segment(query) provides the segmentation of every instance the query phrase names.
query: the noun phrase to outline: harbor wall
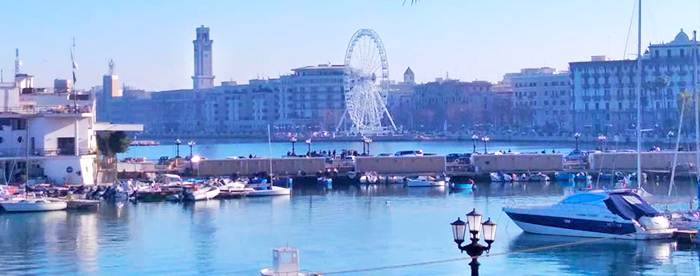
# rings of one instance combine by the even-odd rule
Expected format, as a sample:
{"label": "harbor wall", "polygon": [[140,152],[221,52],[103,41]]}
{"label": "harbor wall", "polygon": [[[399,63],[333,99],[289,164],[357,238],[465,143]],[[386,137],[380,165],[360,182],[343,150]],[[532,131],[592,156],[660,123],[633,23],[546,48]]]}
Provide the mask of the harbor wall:
{"label": "harbor wall", "polygon": [[[255,158],[253,159],[220,159],[202,160],[195,165],[196,174],[202,176],[230,175],[235,173],[241,175],[249,175],[261,172],[269,172],[270,168],[270,158]],[[272,158],[272,173],[280,175],[295,175],[301,172],[308,174],[313,174],[326,169],[325,164],[325,158],[321,157],[314,157],[310,158]]]}
{"label": "harbor wall", "polygon": [[543,171],[561,171],[563,168],[563,155],[559,153],[555,154],[517,154],[495,155],[472,155],[472,163],[475,167],[475,171],[480,172],[494,172],[501,171],[510,172]]}
{"label": "harbor wall", "polygon": [[[633,152],[626,153],[593,153],[589,155],[589,159],[590,169],[597,170],[625,170],[634,171],[637,167],[637,154]],[[641,152],[641,164],[642,170],[671,170],[675,153],[676,152]],[[695,164],[696,152],[678,152],[677,165],[686,164]]]}
{"label": "harbor wall", "polygon": [[446,165],[445,156],[431,155],[429,156],[389,156],[367,157],[357,157],[356,160],[355,167],[357,172],[376,172],[382,174],[436,174],[446,172]]}

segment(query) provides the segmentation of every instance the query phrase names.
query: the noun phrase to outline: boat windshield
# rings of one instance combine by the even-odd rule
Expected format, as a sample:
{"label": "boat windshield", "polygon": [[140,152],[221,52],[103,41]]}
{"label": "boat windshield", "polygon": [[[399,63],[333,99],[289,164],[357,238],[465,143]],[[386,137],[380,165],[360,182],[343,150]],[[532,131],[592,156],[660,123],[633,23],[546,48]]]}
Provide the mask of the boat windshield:
{"label": "boat windshield", "polygon": [[599,201],[603,200],[607,196],[597,194],[585,193],[581,193],[583,194],[579,194],[573,195],[561,201],[561,203],[565,204],[569,204],[586,203]]}

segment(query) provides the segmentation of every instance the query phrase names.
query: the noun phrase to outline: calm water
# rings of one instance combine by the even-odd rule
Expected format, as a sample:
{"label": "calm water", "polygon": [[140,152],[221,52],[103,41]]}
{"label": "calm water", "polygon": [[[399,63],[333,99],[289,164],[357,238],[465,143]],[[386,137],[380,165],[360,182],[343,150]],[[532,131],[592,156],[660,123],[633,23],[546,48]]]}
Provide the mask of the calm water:
{"label": "calm water", "polygon": [[[193,149],[193,154],[204,156],[208,158],[225,158],[229,156],[247,156],[251,154],[261,156],[273,156],[277,157],[285,155],[291,150],[291,143],[278,142],[270,144],[261,142],[241,143],[213,143],[199,142]],[[469,141],[405,141],[403,142],[375,142],[370,144],[370,153],[374,155],[381,153],[394,153],[400,150],[422,149],[427,153],[445,154],[473,152],[473,143]],[[576,145],[572,143],[509,143],[495,142],[487,144],[487,151],[501,150],[505,151],[509,149],[520,152],[529,152],[546,150],[548,152],[554,150],[564,153],[569,153]],[[123,157],[145,157],[150,160],[155,160],[162,156],[176,156],[177,149],[175,145],[162,141],[163,145],[146,147],[131,147],[127,153],[118,156]],[[353,149],[362,153],[363,146],[361,142],[317,142],[312,144],[312,150],[323,151],[347,149]],[[309,148],[302,142],[296,143],[296,153],[305,154]],[[180,145],[180,156],[189,155],[189,147],[185,145]],[[484,152],[484,143],[478,142],[476,149],[480,152]],[[587,145],[582,148],[594,148],[594,145]]]}
{"label": "calm water", "polygon": [[[334,191],[295,190],[292,197],[254,198],[201,202],[190,205],[163,203],[145,203],[120,205],[106,204],[97,213],[57,212],[38,214],[0,214],[0,275],[37,275],[60,274],[100,275],[193,275],[256,275],[258,270],[271,264],[271,248],[288,245],[300,248],[301,268],[316,271],[333,271],[457,258],[463,257],[453,243],[449,223],[475,208],[498,223],[499,229],[492,253],[500,253],[579,240],[575,238],[559,238],[524,234],[500,209],[506,201],[527,203],[552,202],[576,191],[577,187],[535,183],[523,185],[484,184],[474,193],[449,193],[441,189],[404,188],[399,186],[349,187]],[[700,275],[700,248],[684,247],[668,242],[605,241],[530,253],[510,254],[480,259],[482,275]],[[425,266],[352,274],[347,275],[468,275],[467,260]],[[649,185],[648,190],[657,194],[666,191],[664,185]],[[692,185],[682,185],[678,194],[694,194]]]}

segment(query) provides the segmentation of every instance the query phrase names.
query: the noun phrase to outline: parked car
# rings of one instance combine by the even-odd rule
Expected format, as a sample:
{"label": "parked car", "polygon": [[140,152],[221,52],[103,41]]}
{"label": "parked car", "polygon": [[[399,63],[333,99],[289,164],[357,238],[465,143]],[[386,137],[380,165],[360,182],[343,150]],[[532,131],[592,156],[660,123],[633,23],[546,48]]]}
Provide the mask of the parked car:
{"label": "parked car", "polygon": [[424,155],[422,150],[407,150],[405,151],[399,151],[395,153],[395,156],[422,156]]}
{"label": "parked car", "polygon": [[355,156],[346,156],[341,160],[341,164],[344,166],[354,166],[355,164]]}
{"label": "parked car", "polygon": [[381,153],[376,156],[378,156],[382,157],[391,156],[391,154],[389,153]]}
{"label": "parked car", "polygon": [[566,161],[579,161],[584,162],[587,160],[588,154],[587,152],[578,150],[575,150],[571,152],[565,157]]}
{"label": "parked car", "polygon": [[460,155],[461,154],[456,153],[452,153],[447,155],[446,156],[446,162],[450,163],[455,162],[459,159]]}

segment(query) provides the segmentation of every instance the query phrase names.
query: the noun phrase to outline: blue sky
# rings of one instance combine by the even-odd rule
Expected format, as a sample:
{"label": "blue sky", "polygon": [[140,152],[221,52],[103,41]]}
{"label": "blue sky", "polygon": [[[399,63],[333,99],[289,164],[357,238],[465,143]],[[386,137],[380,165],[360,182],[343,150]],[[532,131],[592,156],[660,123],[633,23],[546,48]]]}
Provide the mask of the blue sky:
{"label": "blue sky", "polygon": [[[76,36],[79,89],[101,84],[101,76],[107,72],[109,58],[116,60],[116,72],[127,85],[152,90],[190,88],[193,69],[193,41],[196,27],[204,25],[212,29],[215,82],[233,79],[240,83],[256,77],[276,77],[296,67],[325,63],[342,64],[348,41],[358,28],[372,28],[381,36],[388,55],[391,79],[400,79],[407,66],[413,68],[418,82],[428,82],[449,72],[451,79],[498,81],[504,73],[517,71],[521,68],[547,66],[565,70],[569,61],[588,60],[590,55],[606,54],[620,60],[623,56],[634,0],[513,0],[491,1],[461,0],[423,0],[413,6],[402,6],[402,0],[250,0],[216,1],[157,0],[89,1],[48,1],[29,0],[25,1],[4,1],[0,10],[0,65],[9,79],[14,67],[14,49],[19,48],[24,72],[35,74],[37,86],[51,86],[54,78],[69,78],[71,71],[69,49],[72,37]],[[700,29],[700,1],[666,0],[644,0],[643,5],[643,44],[672,40],[682,27],[692,38],[692,29]],[[626,52],[636,53],[636,18]]]}

